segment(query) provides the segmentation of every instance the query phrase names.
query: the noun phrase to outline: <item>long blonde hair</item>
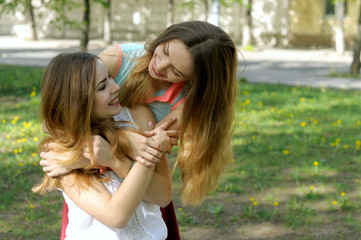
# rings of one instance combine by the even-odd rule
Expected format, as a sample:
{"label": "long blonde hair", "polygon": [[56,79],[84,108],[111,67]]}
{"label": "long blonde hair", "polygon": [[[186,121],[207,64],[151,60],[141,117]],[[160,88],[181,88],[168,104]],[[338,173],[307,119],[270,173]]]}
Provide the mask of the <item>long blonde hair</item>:
{"label": "long blonde hair", "polygon": [[122,87],[120,95],[121,104],[131,106],[146,100],[152,93],[151,77],[148,72],[148,66],[156,47],[163,42],[175,39],[181,40],[188,48],[192,57],[194,73],[194,79],[187,81],[185,87],[187,94],[182,113],[182,122],[179,151],[176,164],[180,169],[183,185],[181,191],[183,195],[183,204],[199,205],[218,182],[221,172],[225,170],[232,158],[231,136],[233,131],[234,108],[235,106],[237,82],[236,80],[237,54],[236,46],[229,36],[220,28],[206,22],[198,21],[191,21],[172,25],[163,32],[153,41],[145,45],[146,54],[138,60],[128,78]]}
{"label": "long blonde hair", "polygon": [[[129,148],[129,144],[125,135],[120,129],[116,128],[114,122],[111,121],[107,124],[96,122],[92,114],[92,109],[95,92],[96,56],[92,54],[81,52],[76,53],[63,53],[52,59],[45,72],[42,80],[41,95],[42,100],[41,107],[41,112],[46,126],[49,132],[50,136],[42,140],[38,147],[39,150],[44,150],[44,146],[52,141],[61,145],[60,151],[71,151],[76,154],[69,159],[60,164],[71,164],[83,157],[81,149],[85,146],[89,146],[91,155],[90,164],[84,169],[71,171],[71,174],[75,174],[76,180],[75,182],[86,185],[90,185],[93,178],[100,178],[98,172],[92,168],[96,161],[92,150],[92,135],[101,135],[111,143],[113,147],[113,155],[119,158],[125,155]],[[41,184],[33,188],[33,192],[39,192],[42,194],[55,189],[55,187],[61,188],[59,179],[55,178],[51,178],[45,175]]]}

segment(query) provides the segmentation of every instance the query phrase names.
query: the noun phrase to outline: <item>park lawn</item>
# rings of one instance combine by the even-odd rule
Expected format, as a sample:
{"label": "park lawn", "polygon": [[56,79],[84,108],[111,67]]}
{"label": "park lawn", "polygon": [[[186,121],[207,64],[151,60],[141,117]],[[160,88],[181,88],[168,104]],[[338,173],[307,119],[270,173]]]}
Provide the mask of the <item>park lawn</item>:
{"label": "park lawn", "polygon": [[[361,91],[352,91],[275,85],[240,83],[236,109],[235,130],[233,140],[234,157],[229,169],[222,177],[217,187],[201,205],[195,208],[182,205],[178,194],[181,184],[179,172],[175,171],[173,178],[174,192],[174,202],[182,239],[361,239],[361,216],[360,212],[361,182]],[[59,192],[54,192],[45,196],[31,193],[31,187],[40,181],[43,175],[38,163],[40,159],[36,148],[42,138],[41,123],[39,119],[40,85],[44,69],[14,66],[0,66],[0,239],[59,239],[63,198]],[[169,159],[174,162],[177,148]]]}

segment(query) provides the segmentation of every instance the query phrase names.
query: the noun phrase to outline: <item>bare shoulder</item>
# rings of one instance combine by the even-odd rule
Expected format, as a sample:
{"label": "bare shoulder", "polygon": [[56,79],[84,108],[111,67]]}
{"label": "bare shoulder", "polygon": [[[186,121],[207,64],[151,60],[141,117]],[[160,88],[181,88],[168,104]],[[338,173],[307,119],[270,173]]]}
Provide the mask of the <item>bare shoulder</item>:
{"label": "bare shoulder", "polygon": [[120,51],[117,46],[114,45],[107,48],[98,55],[99,59],[105,64],[108,69],[109,72],[113,77],[118,67],[119,62],[121,55]]}

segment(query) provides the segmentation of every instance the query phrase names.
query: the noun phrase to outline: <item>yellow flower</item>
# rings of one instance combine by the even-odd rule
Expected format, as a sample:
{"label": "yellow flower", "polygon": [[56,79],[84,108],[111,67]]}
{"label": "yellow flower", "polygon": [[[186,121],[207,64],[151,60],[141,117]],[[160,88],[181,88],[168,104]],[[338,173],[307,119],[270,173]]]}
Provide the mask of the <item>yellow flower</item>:
{"label": "yellow flower", "polygon": [[302,122],[300,125],[302,126],[300,127],[305,127],[306,126],[306,122]]}
{"label": "yellow flower", "polygon": [[259,107],[260,106],[263,106],[263,103],[262,102],[258,102]]}
{"label": "yellow flower", "polygon": [[340,120],[339,118],[337,121],[337,124],[341,124],[342,122],[341,118]]}
{"label": "yellow flower", "polygon": [[289,154],[289,150],[283,150],[283,152],[286,156],[287,155]]}
{"label": "yellow flower", "polygon": [[17,116],[15,116],[14,119],[16,121],[20,118]]}
{"label": "yellow flower", "polygon": [[359,121],[356,121],[356,125],[361,125],[361,121],[357,120]]}
{"label": "yellow flower", "polygon": [[318,120],[313,120],[313,124],[316,124],[314,125],[318,124]]}
{"label": "yellow flower", "polygon": [[355,179],[355,182],[358,183],[359,183],[359,179]]}
{"label": "yellow flower", "polygon": [[313,164],[314,166],[318,166],[319,164],[319,162],[318,161],[314,161]]}
{"label": "yellow flower", "polygon": [[339,195],[344,196],[347,194],[345,192],[340,192],[342,193]]}
{"label": "yellow flower", "polygon": [[13,154],[17,154],[18,152],[18,150],[16,148],[13,152],[15,153]]}
{"label": "yellow flower", "polygon": [[311,185],[310,190],[314,190],[314,186],[312,186]]}
{"label": "yellow flower", "polygon": [[280,204],[278,202],[274,202],[274,206],[278,206]]}
{"label": "yellow flower", "polygon": [[360,145],[359,146],[361,145],[361,141],[360,140],[356,140],[356,145]]}
{"label": "yellow flower", "polygon": [[6,119],[2,119],[2,123],[5,124],[6,123]]}
{"label": "yellow flower", "polygon": [[10,135],[6,135],[6,138],[9,139],[10,137]]}
{"label": "yellow flower", "polygon": [[18,138],[17,143],[21,143],[21,139],[19,139]]}
{"label": "yellow flower", "polygon": [[33,90],[30,95],[30,97],[34,97],[36,94],[35,90],[34,92]]}
{"label": "yellow flower", "polygon": [[258,203],[259,202],[255,201],[254,200],[253,205],[257,206],[255,205],[258,205]]}
{"label": "yellow flower", "polygon": [[34,140],[36,142],[39,140],[38,137],[34,137],[33,141]]}
{"label": "yellow flower", "polygon": [[340,142],[340,138],[336,138],[335,142],[338,143]]}
{"label": "yellow flower", "polygon": [[256,200],[252,197],[251,196],[250,201],[254,202],[252,201],[254,201]]}
{"label": "yellow flower", "polygon": [[251,101],[248,99],[245,101],[245,104],[250,104]]}
{"label": "yellow flower", "polygon": [[252,140],[255,140],[257,138],[254,136],[252,136]]}
{"label": "yellow flower", "polygon": [[349,147],[346,143],[343,147],[344,149],[348,149]]}
{"label": "yellow flower", "polygon": [[332,203],[333,205],[337,205],[339,203],[337,201],[333,201]]}
{"label": "yellow flower", "polygon": [[33,163],[34,166],[37,166],[39,164],[37,163]]}
{"label": "yellow flower", "polygon": [[18,163],[18,166],[21,167],[23,166],[23,163]]}
{"label": "yellow flower", "polygon": [[182,208],[178,208],[178,211],[182,211]]}
{"label": "yellow flower", "polygon": [[34,207],[34,205],[32,204],[30,204],[30,208],[33,209]]}
{"label": "yellow flower", "polygon": [[306,100],[302,97],[300,97],[299,100],[300,102],[304,102]]}
{"label": "yellow flower", "polygon": [[12,120],[12,124],[16,124],[16,120]]}
{"label": "yellow flower", "polygon": [[245,90],[246,91],[243,91],[244,96],[245,95],[249,95],[249,92]]}

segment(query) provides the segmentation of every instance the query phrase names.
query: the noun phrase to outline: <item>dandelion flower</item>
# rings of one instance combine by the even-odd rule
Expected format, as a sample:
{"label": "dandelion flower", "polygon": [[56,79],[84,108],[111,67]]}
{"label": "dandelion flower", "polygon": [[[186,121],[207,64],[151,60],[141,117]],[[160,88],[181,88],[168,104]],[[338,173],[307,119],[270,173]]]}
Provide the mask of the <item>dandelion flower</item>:
{"label": "dandelion flower", "polygon": [[274,206],[278,206],[280,204],[278,202],[274,202]]}
{"label": "dandelion flower", "polygon": [[310,186],[310,190],[314,190],[314,186]]}
{"label": "dandelion flower", "polygon": [[178,208],[178,211],[182,211],[182,208]]}
{"label": "dandelion flower", "polygon": [[340,192],[342,193],[339,195],[344,196],[347,194],[345,192]]}
{"label": "dandelion flower", "polygon": [[306,126],[306,122],[302,122],[300,125],[302,126],[300,127],[305,127]]}
{"label": "dandelion flower", "polygon": [[6,123],[6,119],[2,119],[2,123],[5,124]]}
{"label": "dandelion flower", "polygon": [[342,147],[345,149],[348,149],[349,147],[350,146],[346,144]]}
{"label": "dandelion flower", "polygon": [[34,209],[34,205],[32,203],[30,206],[31,209]]}
{"label": "dandelion flower", "polygon": [[259,202],[255,201],[254,200],[253,205],[257,206],[255,205],[258,205],[258,203]]}
{"label": "dandelion flower", "polygon": [[290,154],[289,153],[289,150],[283,150],[283,154],[286,155]]}
{"label": "dandelion flower", "polygon": [[339,203],[337,201],[333,201],[332,203],[333,205],[337,205]]}
{"label": "dandelion flower", "polygon": [[18,166],[21,167],[23,166],[23,163],[19,162],[21,163],[18,163]]}
{"label": "dandelion flower", "polygon": [[314,161],[313,164],[314,166],[318,166],[319,164],[319,162],[318,161]]}
{"label": "dandelion flower", "polygon": [[36,93],[35,91],[32,91],[30,95],[30,97],[35,97]]}
{"label": "dandelion flower", "polygon": [[254,202],[252,201],[254,201],[256,200],[252,197],[251,196],[250,201]]}

